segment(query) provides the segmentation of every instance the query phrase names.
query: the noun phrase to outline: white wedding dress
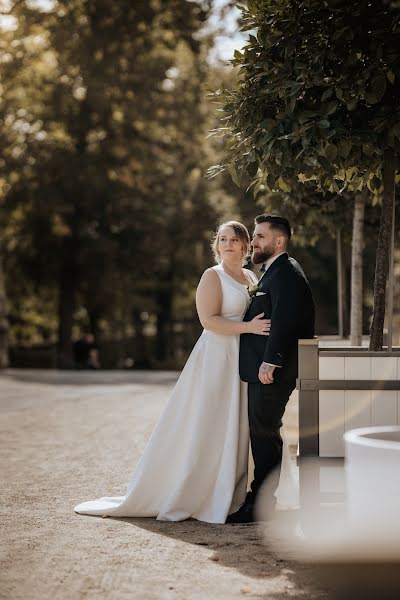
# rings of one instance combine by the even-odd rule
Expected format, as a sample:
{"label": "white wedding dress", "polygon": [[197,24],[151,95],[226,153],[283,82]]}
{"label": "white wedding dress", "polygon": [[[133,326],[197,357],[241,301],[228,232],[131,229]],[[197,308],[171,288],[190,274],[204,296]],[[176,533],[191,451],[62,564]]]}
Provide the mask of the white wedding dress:
{"label": "white wedding dress", "polygon": [[[169,398],[158,422],[128,484],[126,495],[119,497],[105,497],[77,505],[74,510],[79,514],[120,517],[155,517],[159,520],[178,521],[191,518],[211,523],[225,523],[228,514],[237,510],[244,501],[248,480],[249,438],[247,408],[247,384],[241,382],[238,374],[239,356],[239,336],[217,334],[205,329],[196,344]],[[223,299],[221,315],[227,319],[241,321],[247,308],[249,299],[246,285],[240,284],[226,273],[220,265],[213,267],[221,281]],[[282,474],[287,472],[287,458],[283,462]],[[288,478],[286,473],[284,487],[286,491]],[[253,280],[257,282],[255,275],[248,271]]]}

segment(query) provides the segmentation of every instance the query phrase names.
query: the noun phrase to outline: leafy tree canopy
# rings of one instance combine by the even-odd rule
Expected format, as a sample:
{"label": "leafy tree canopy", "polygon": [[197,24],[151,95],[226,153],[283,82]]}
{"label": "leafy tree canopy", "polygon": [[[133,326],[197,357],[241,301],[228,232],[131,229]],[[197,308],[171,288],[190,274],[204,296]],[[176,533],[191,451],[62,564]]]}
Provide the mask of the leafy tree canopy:
{"label": "leafy tree canopy", "polygon": [[396,4],[384,0],[353,2],[308,0],[301,2],[289,0],[250,0],[242,12],[245,28],[253,31],[243,52],[236,51],[233,64],[240,67],[241,81],[236,91],[223,89],[216,93],[223,102],[223,116],[220,130],[227,138],[231,156],[229,167],[235,174],[246,171],[255,178],[256,192],[262,184],[266,189],[289,191],[294,181],[316,180],[320,189],[339,192],[346,188],[359,191],[365,182],[373,193],[381,189],[383,154],[386,148],[399,148],[400,134],[400,11]]}

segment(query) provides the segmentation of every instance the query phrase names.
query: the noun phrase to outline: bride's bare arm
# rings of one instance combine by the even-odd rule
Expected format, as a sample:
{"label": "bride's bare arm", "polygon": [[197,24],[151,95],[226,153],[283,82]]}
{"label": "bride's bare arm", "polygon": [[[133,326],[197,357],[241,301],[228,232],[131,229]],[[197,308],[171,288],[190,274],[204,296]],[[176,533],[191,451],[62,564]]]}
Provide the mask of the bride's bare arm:
{"label": "bride's bare arm", "polygon": [[239,321],[232,321],[221,316],[222,298],[222,290],[220,281],[217,273],[212,269],[208,269],[203,273],[196,292],[196,305],[199,318],[202,325],[205,329],[221,334],[230,335],[236,335],[244,333],[251,333],[261,335],[269,335],[270,321],[262,318],[264,313],[259,314],[251,321],[247,322]]}

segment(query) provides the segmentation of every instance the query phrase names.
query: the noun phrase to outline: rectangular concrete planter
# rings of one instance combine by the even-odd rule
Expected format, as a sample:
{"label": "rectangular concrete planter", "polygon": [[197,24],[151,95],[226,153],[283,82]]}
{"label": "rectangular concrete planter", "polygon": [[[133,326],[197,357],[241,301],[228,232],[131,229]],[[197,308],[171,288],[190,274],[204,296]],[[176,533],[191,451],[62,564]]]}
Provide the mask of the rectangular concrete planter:
{"label": "rectangular concrete planter", "polygon": [[397,348],[390,352],[371,352],[360,347],[334,348],[320,347],[317,340],[299,340],[299,377],[297,383],[299,394],[299,456],[340,458],[344,456],[344,445],[343,436],[346,431],[360,427],[400,425],[400,349]]}

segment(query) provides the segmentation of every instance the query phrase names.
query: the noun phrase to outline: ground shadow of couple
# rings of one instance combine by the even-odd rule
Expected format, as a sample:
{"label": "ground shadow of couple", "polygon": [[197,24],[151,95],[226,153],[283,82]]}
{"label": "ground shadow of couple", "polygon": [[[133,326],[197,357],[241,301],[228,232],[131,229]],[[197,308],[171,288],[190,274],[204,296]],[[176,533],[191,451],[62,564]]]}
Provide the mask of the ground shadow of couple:
{"label": "ground shadow of couple", "polygon": [[[318,570],[315,565],[305,563],[293,558],[293,552],[282,547],[282,538],[289,539],[295,532],[299,519],[299,510],[277,511],[277,517],[272,523],[264,523],[233,525],[221,525],[202,523],[192,519],[174,523],[142,518],[119,518],[118,520],[158,535],[164,536],[190,544],[206,547],[212,551],[209,559],[222,566],[235,569],[245,576],[259,580],[264,579],[267,587],[270,582],[270,590],[264,594],[256,594],[258,598],[285,600],[289,598],[305,598],[324,599],[329,597],[318,580]],[[250,596],[251,589],[241,592]],[[277,532],[281,533],[281,542],[277,538]]]}

